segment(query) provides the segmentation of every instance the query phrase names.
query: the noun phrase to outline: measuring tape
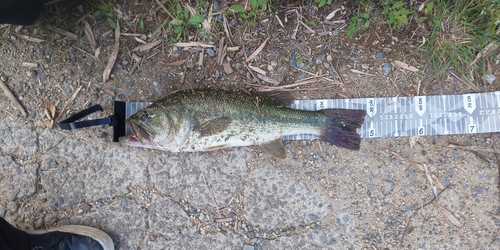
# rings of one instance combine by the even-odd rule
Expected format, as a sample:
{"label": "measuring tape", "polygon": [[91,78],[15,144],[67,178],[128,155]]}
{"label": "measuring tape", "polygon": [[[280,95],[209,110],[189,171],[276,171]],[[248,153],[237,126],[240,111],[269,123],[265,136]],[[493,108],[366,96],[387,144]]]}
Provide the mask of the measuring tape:
{"label": "measuring tape", "polygon": [[[312,111],[329,108],[360,109],[368,111],[364,123],[357,131],[362,138],[414,136],[464,134],[500,132],[500,91],[495,92],[455,95],[424,96],[404,97],[374,98],[336,99],[306,100],[297,100],[288,107],[292,108]],[[125,118],[150,105],[150,102],[125,102],[124,106]],[[284,140],[308,140],[317,139],[316,135],[304,134],[283,137]],[[126,126],[124,135],[131,135],[131,130]]]}

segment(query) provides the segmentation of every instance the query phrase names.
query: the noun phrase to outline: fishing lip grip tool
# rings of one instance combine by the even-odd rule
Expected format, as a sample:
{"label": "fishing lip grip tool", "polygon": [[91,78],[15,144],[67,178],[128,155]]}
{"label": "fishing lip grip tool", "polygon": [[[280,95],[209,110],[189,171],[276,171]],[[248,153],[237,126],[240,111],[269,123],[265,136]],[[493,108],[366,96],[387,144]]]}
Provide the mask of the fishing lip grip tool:
{"label": "fishing lip grip tool", "polygon": [[[458,134],[467,134],[500,132],[500,91],[493,92],[455,95],[367,98],[341,99],[297,100],[287,107],[295,109],[310,110],[311,111],[330,108],[359,109],[368,111],[364,123],[357,131],[362,138],[379,138],[409,136],[445,135]],[[83,127],[108,124],[113,127],[113,141],[117,142],[119,137],[133,134],[124,121],[133,114],[151,104],[151,102],[126,102],[114,101],[113,115],[107,118],[80,122],[75,121],[83,117],[82,112],[86,115],[93,112],[103,110],[94,106],[67,119],[58,125],[63,129],[73,129]],[[317,139],[317,136],[308,134],[297,134],[299,135],[284,136],[283,140],[308,140]],[[90,108],[94,111],[89,112]]]}

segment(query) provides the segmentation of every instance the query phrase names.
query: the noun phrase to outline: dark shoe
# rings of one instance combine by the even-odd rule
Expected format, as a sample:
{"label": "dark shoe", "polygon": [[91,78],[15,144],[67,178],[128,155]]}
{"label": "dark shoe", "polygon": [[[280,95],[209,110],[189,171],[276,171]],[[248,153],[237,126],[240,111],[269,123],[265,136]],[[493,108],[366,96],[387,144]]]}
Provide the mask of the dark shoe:
{"label": "dark shoe", "polygon": [[45,250],[47,249],[60,250],[114,250],[113,242],[109,235],[98,229],[85,226],[71,225],[61,226],[61,227],[44,230],[27,231],[29,243],[30,243],[30,249],[37,250]]}

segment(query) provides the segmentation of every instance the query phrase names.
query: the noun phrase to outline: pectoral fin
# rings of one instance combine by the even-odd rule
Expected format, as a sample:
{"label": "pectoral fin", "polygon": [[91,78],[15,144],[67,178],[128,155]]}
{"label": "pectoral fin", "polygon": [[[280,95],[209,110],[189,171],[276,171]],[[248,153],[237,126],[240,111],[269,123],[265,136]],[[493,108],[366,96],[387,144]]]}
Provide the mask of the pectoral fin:
{"label": "pectoral fin", "polygon": [[208,136],[212,135],[217,134],[223,131],[228,127],[232,120],[231,118],[227,117],[221,117],[219,118],[213,119],[201,124],[196,128],[200,133],[200,137]]}
{"label": "pectoral fin", "polygon": [[286,158],[286,151],[285,147],[281,138],[279,138],[277,139],[261,145],[264,149],[266,151],[270,153],[276,157],[282,158]]}

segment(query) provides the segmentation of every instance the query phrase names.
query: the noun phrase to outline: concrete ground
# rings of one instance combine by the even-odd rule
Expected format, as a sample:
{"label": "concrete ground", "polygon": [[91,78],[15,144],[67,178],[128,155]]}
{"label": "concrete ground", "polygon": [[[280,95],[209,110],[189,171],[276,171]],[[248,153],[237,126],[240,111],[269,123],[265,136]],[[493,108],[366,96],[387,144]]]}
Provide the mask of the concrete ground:
{"label": "concrete ground", "polygon": [[[410,150],[406,138],[366,140],[359,152],[342,150],[317,142],[288,142],[289,154],[287,159],[278,161],[252,148],[239,148],[207,153],[174,153],[126,147],[109,141],[105,133],[109,128],[90,129],[71,132],[35,127],[29,119],[4,115],[0,122],[1,161],[0,176],[0,215],[21,229],[39,229],[65,224],[79,224],[98,227],[111,235],[118,249],[347,249],[375,248],[406,249],[498,249],[500,245],[498,210],[498,175],[495,158],[482,160],[468,151],[447,148],[445,140],[461,138],[457,136],[420,138],[423,148]],[[497,146],[487,135],[463,138],[472,144],[486,147],[492,143]],[[425,163],[431,176],[435,177],[432,186],[423,171],[411,165],[411,161]],[[439,198],[427,205],[435,197],[433,187],[440,193]],[[397,155],[412,159],[401,160]]]}

